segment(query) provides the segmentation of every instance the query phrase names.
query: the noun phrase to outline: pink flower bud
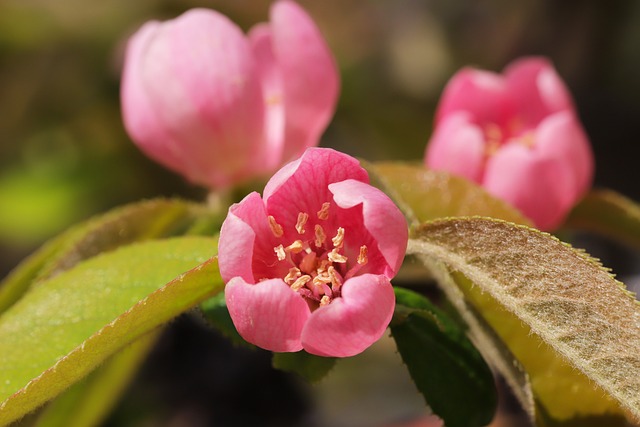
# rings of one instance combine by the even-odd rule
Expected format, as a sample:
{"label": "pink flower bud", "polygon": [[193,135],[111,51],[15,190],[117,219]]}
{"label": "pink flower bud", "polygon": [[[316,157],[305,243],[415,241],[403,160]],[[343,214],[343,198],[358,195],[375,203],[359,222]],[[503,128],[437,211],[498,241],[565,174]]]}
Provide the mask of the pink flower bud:
{"label": "pink flower bud", "polygon": [[492,194],[512,204],[543,230],[553,230],[560,225],[569,211],[590,187],[593,175],[594,161],[588,140],[576,114],[570,94],[552,66],[545,58],[523,58],[509,65],[502,75],[469,68],[459,71],[448,83],[441,98],[436,117],[435,129],[426,151],[425,164],[430,168],[452,172],[480,184]]}
{"label": "pink flower bud", "polygon": [[121,96],[123,116],[126,129],[139,148],[153,159],[188,178],[192,182],[219,189],[271,172],[284,163],[300,155],[306,148],[317,144],[335,109],[339,87],[339,79],[334,59],[314,22],[295,2],[280,0],[271,7],[271,22],[256,25],[246,37],[237,26],[226,17],[212,10],[194,9],[169,22],[148,22],[129,39],[122,78]]}
{"label": "pink flower bud", "polygon": [[405,254],[408,237],[407,223],[400,211],[384,193],[368,184],[368,175],[354,158],[330,149],[310,148],[297,160],[283,167],[267,184],[262,197],[255,191],[231,207],[222,228],[219,241],[219,266],[222,277],[227,283],[225,290],[227,306],[235,326],[245,340],[265,349],[278,352],[294,352],[303,349],[310,353],[323,356],[347,357],[360,353],[380,338],[390,322],[395,306],[395,299],[390,280],[398,271]]}

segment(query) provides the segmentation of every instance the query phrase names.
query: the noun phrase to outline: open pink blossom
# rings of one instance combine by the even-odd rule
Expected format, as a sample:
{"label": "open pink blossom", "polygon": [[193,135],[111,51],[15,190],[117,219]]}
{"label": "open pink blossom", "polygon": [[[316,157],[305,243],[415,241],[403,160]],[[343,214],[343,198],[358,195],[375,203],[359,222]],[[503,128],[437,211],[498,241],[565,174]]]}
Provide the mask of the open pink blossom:
{"label": "open pink blossom", "polygon": [[390,322],[395,307],[395,299],[390,280],[397,272],[405,255],[408,233],[406,221],[400,211],[384,193],[368,184],[368,174],[354,158],[330,149],[310,148],[297,160],[285,166],[272,177],[265,187],[263,197],[254,192],[230,208],[222,228],[219,241],[219,264],[222,277],[227,283],[225,290],[227,306],[237,330],[245,340],[265,349],[278,352],[294,352],[303,349],[310,353],[323,356],[347,357],[360,353],[380,338]]}
{"label": "open pink blossom", "polygon": [[266,173],[299,156],[306,148],[317,144],[334,111],[338,95],[339,79],[334,59],[314,22],[296,3],[288,0],[279,0],[272,5],[269,23],[258,24],[246,35],[229,19],[213,10],[193,9],[170,21],[147,23],[130,38],[127,48],[122,78],[121,97],[124,124],[129,134],[142,151],[158,162],[183,175],[193,182],[217,189],[224,188]]}
{"label": "open pink blossom", "polygon": [[470,68],[459,71],[446,86],[437,111],[435,129],[426,151],[425,162],[428,167],[452,172],[480,184],[494,195],[512,204],[543,230],[552,230],[560,225],[568,212],[590,187],[594,168],[593,156],[588,140],[576,114],[569,92],[550,63],[544,58],[532,57],[522,59],[509,65],[502,75]]}

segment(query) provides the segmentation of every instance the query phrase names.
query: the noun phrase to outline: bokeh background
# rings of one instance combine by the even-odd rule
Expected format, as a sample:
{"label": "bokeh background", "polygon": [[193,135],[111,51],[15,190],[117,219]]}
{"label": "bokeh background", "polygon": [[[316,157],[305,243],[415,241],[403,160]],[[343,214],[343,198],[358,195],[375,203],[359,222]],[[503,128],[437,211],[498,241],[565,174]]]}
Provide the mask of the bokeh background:
{"label": "bokeh background", "polygon": [[[596,185],[612,188],[640,201],[640,181],[637,176],[640,124],[640,2],[632,0],[378,0],[301,0],[324,34],[339,63],[342,82],[341,102],[321,144],[370,160],[385,159],[421,160],[430,133],[436,102],[448,77],[465,64],[498,71],[522,54],[549,56],[570,88],[596,155]],[[124,133],[119,111],[119,77],[126,38],[148,19],[169,19],[192,7],[212,7],[227,15],[245,29],[267,19],[269,0],[114,0],[88,3],[77,0],[3,0],[0,7],[0,278],[43,241],[82,219],[127,202],[160,196],[176,196],[202,200],[206,193],[143,157]],[[311,389],[294,378],[270,371],[267,354],[237,352],[190,317],[175,322],[130,392],[141,396],[147,407],[159,406],[159,402],[175,402],[175,409],[163,408],[161,416],[139,416],[131,425],[236,425],[226,413],[248,412],[247,425],[312,425],[308,414],[325,413],[334,425],[390,425],[419,417],[425,410],[388,343],[379,343],[380,351],[369,352],[377,364],[385,359],[392,368],[375,368],[359,380],[337,375],[333,390]],[[592,250],[617,272],[633,273],[638,257],[615,245],[600,241]],[[179,381],[202,371],[182,372],[191,356],[209,368],[210,376],[201,375],[194,394],[192,384]],[[123,413],[131,414],[131,398],[117,408],[110,425],[125,425]],[[226,388],[237,383],[236,407],[223,388],[206,386],[222,377]],[[158,391],[177,381],[184,389],[184,399]],[[406,396],[389,385],[370,396],[375,387],[368,383],[373,376],[382,384],[398,384]],[[229,353],[242,360],[230,371],[226,365]],[[372,409],[359,414],[355,406],[386,409],[384,416]],[[350,397],[336,398],[345,388],[344,380],[353,390]],[[250,415],[270,413],[257,423]],[[262,368],[243,372],[247,364]],[[299,414],[299,418],[286,418],[285,413]]]}

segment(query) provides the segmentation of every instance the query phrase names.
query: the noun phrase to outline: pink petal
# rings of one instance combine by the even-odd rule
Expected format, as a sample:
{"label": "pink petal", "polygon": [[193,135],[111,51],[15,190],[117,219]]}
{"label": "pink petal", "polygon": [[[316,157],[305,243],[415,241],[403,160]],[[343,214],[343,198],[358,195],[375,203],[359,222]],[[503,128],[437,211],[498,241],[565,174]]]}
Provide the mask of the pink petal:
{"label": "pink petal", "polygon": [[571,169],[576,179],[574,202],[584,194],[591,186],[594,170],[594,157],[588,139],[580,123],[574,114],[569,111],[563,111],[550,116],[543,120],[536,131],[536,150],[545,156],[561,159],[565,163],[566,167]]}
{"label": "pink petal", "polygon": [[177,172],[182,170],[182,154],[178,144],[171,134],[170,130],[165,127],[165,123],[157,116],[154,106],[144,89],[144,82],[141,75],[144,52],[148,45],[154,38],[161,24],[155,21],[144,24],[129,40],[127,46],[121,85],[121,98],[123,119],[126,130],[141,150],[151,158]]}
{"label": "pink petal", "polygon": [[301,158],[285,166],[272,177],[266,185],[263,196],[268,211],[276,217],[281,224],[296,224],[298,212],[305,212],[313,215],[319,210],[323,203],[331,201],[333,197],[327,186],[331,183],[342,181],[346,179],[354,179],[365,183],[369,182],[368,175],[356,159],[343,153],[327,148],[309,148],[304,153]]}
{"label": "pink petal", "polygon": [[573,104],[570,93],[550,62],[546,59],[541,57],[530,57],[514,61],[504,70],[508,89],[521,117],[528,127],[534,127],[547,115],[566,110],[573,110]]}
{"label": "pink petal", "polygon": [[294,352],[303,349],[300,338],[304,326],[310,314],[310,310],[305,300],[288,286],[280,279],[265,280],[256,284],[248,284],[238,276],[227,283],[225,290],[225,296],[228,309],[236,329],[245,340],[264,349],[277,352]]}
{"label": "pink petal", "polygon": [[[381,252],[387,265],[378,270],[374,269],[376,265],[369,265],[370,272],[385,275],[389,278],[394,277],[401,265],[405,255],[408,238],[408,227],[404,216],[388,196],[378,189],[360,181],[350,179],[328,185],[330,190],[333,194],[335,203],[345,210],[362,204],[361,217],[355,218],[358,222],[362,223],[377,245],[377,249]],[[345,235],[345,240],[351,238],[350,233]],[[339,219],[340,225],[347,222]],[[372,264],[372,256],[367,264]],[[369,248],[370,254],[373,248]]]}
{"label": "pink petal", "polygon": [[262,148],[264,109],[258,77],[249,43],[238,27],[224,16],[214,11],[203,9],[193,9],[175,19],[162,24],[153,40],[146,48],[141,66],[141,80],[160,120],[168,127],[184,154],[181,172],[194,182],[216,187],[223,187],[252,175],[264,157]]}
{"label": "pink petal", "polygon": [[447,84],[441,97],[436,116],[437,125],[451,114],[462,111],[468,112],[472,120],[478,124],[495,124],[499,126],[504,126],[512,112],[512,108],[503,77],[496,73],[469,68],[465,68],[455,74]]}
{"label": "pink petal", "polygon": [[274,248],[281,243],[274,235],[270,229],[264,204],[258,193],[253,192],[247,196],[240,202],[231,206],[221,229],[219,241],[219,263],[222,278],[226,281],[237,276],[241,277],[249,283],[254,283],[262,279],[277,277],[285,277],[288,271],[286,263],[278,263]]}
{"label": "pink petal", "polygon": [[226,282],[235,277],[240,277],[251,284],[255,282],[252,266],[254,246],[256,238],[256,233],[263,234],[268,234],[267,217],[263,203],[258,193],[254,192],[247,195],[241,202],[231,206],[227,217],[222,225],[218,245],[218,254],[221,277]]}
{"label": "pink petal", "polygon": [[322,356],[347,357],[359,354],[379,339],[384,333],[391,319],[395,306],[395,296],[390,282],[384,275],[377,275],[367,274],[354,277],[346,281],[342,288],[342,296],[333,300],[330,304],[319,308],[311,314],[302,332],[302,343],[305,350],[310,353]]}
{"label": "pink petal", "polygon": [[554,229],[560,224],[575,201],[575,192],[576,182],[571,170],[562,159],[549,158],[522,144],[514,142],[506,146],[489,159],[483,185],[490,193],[508,202],[518,209],[535,223],[536,227],[545,231]]}
{"label": "pink petal", "polygon": [[279,166],[282,159],[284,147],[284,137],[285,115],[282,73],[274,55],[272,44],[271,30],[268,24],[260,24],[253,27],[249,32],[248,37],[251,44],[262,86],[263,100],[265,107],[265,134],[268,156],[265,160],[265,167],[272,170]]}
{"label": "pink petal", "polygon": [[429,168],[436,170],[444,170],[463,177],[475,182],[480,182],[483,174],[486,156],[485,139],[483,133],[480,128],[470,122],[468,113],[458,112],[449,115],[437,126],[428,144],[425,156],[425,165]]}
{"label": "pink petal", "polygon": [[332,55],[318,28],[306,12],[293,1],[281,0],[273,4],[271,11],[271,25],[275,56],[283,75],[285,101],[285,143],[284,156],[285,160],[297,157],[306,148],[318,144],[320,136],[328,124],[334,112],[338,96],[339,86],[339,77],[336,65]]}

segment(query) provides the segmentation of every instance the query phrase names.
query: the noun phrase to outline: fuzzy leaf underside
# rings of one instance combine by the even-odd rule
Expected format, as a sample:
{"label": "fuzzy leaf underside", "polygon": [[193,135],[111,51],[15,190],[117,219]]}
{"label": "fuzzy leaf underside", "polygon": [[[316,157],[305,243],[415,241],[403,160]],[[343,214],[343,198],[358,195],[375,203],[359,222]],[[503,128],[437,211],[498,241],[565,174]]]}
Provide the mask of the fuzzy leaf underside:
{"label": "fuzzy leaf underside", "polygon": [[33,288],[0,317],[0,352],[2,359],[0,366],[0,425],[5,425],[23,416],[57,395],[89,373],[110,356],[128,344],[179,314],[221,291],[223,286],[214,257],[217,239],[201,237],[181,237],[133,244],[87,260]]}
{"label": "fuzzy leaf underside", "polygon": [[[545,233],[526,227],[487,218],[455,218],[426,224],[415,231],[409,246],[409,251],[425,259],[430,266],[435,262],[445,264],[450,272],[449,285],[456,285],[483,318],[497,333],[528,373],[536,400],[550,417],[559,421],[580,417],[620,414],[623,408],[636,419],[640,419],[640,307],[633,296],[596,261]],[[441,282],[447,283],[447,278],[440,274]],[[456,292],[446,292],[455,298]]]}

